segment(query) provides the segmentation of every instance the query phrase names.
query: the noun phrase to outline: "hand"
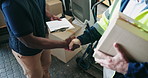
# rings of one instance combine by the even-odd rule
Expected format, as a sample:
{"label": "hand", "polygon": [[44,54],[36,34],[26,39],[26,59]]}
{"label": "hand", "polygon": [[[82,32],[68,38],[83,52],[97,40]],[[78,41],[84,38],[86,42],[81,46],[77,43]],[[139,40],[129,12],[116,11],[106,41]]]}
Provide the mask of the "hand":
{"label": "hand", "polygon": [[69,45],[69,49],[73,51],[78,48],[80,47],[81,43],[79,39],[76,38],[72,40]]}
{"label": "hand", "polygon": [[[114,70],[123,74],[126,74],[128,69],[128,61],[124,54],[125,50],[126,51],[122,46],[117,43],[114,44],[115,51],[116,49],[117,54],[113,57],[109,55],[97,50],[98,49],[94,49],[94,50],[96,54],[94,54],[95,61],[98,63],[100,63],[101,66]],[[96,56],[98,57],[95,57]],[[102,59],[99,59],[100,58]]]}
{"label": "hand", "polygon": [[56,20],[57,20],[61,21],[62,20],[58,17],[54,15],[51,15],[50,18],[51,21]]}
{"label": "hand", "polygon": [[68,50],[69,50],[69,46],[70,42],[76,37],[70,37],[65,40],[66,44],[66,45],[65,49]]}
{"label": "hand", "polygon": [[57,20],[61,21],[62,20],[58,17],[49,13],[47,9],[46,10],[46,15],[49,19],[50,21]]}

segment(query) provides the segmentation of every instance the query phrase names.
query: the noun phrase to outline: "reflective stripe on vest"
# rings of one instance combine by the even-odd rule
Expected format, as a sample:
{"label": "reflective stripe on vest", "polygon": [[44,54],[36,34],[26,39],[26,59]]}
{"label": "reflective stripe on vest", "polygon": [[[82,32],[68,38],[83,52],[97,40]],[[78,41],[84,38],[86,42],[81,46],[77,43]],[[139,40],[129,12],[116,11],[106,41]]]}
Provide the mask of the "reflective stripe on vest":
{"label": "reflective stripe on vest", "polygon": [[110,6],[108,10],[107,10],[102,14],[102,18],[97,22],[99,24],[94,26],[100,34],[103,34],[104,32],[107,28],[109,23],[109,18],[110,20],[112,15],[114,11],[114,10],[118,4],[121,4],[121,0],[115,0],[111,6]]}
{"label": "reflective stripe on vest", "polygon": [[143,24],[144,25],[138,25],[140,28],[147,32],[148,32],[148,9],[143,11],[134,19],[136,20]]}

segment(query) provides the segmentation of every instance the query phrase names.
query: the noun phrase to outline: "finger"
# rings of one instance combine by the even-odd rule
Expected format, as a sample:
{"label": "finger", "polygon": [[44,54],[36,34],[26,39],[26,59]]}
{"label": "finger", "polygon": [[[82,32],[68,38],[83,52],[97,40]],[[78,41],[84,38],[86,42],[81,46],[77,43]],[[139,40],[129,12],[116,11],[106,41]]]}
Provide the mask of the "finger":
{"label": "finger", "polygon": [[119,43],[114,43],[114,47],[117,53],[117,56],[124,58],[126,61],[127,59],[125,55],[126,51],[127,52],[122,45],[118,44]]}
{"label": "finger", "polygon": [[100,58],[105,59],[106,58],[110,58],[111,56],[106,54],[101,51],[95,49],[94,52],[95,50],[93,57],[94,55],[94,57],[99,59]]}
{"label": "finger", "polygon": [[[102,60],[102,62],[99,62],[100,65],[109,69],[115,70],[116,69],[116,65],[115,65],[111,63],[105,62],[107,61]],[[100,59],[100,61],[101,61],[101,60]]]}
{"label": "finger", "polygon": [[67,51],[69,51],[69,49],[65,48],[63,48]]}
{"label": "finger", "polygon": [[61,21],[62,20],[58,17],[57,16],[57,20]]}
{"label": "finger", "polygon": [[95,61],[103,66],[108,67],[112,67],[113,65],[112,61],[111,63],[110,60],[106,59],[99,59],[95,58]]}
{"label": "finger", "polygon": [[54,20],[52,16],[50,19],[52,22]]}
{"label": "finger", "polygon": [[102,59],[94,58],[96,62],[101,63],[107,64],[111,64],[112,62],[112,58],[108,58]]}
{"label": "finger", "polygon": [[73,36],[70,38],[73,39],[77,37]]}
{"label": "finger", "polygon": [[106,59],[102,59],[94,58],[95,62],[100,64],[104,63],[104,60]]}
{"label": "finger", "polygon": [[117,43],[114,43],[114,47],[117,53],[121,55],[123,55],[124,51],[121,45]]}
{"label": "finger", "polygon": [[54,15],[52,16],[54,20],[59,20],[60,21],[62,20],[58,17]]}
{"label": "finger", "polygon": [[77,44],[74,44],[72,48],[70,49],[73,51],[81,46]]}
{"label": "finger", "polygon": [[59,20],[60,22],[61,19],[57,17],[54,17],[54,20]]}
{"label": "finger", "polygon": [[69,46],[70,51],[73,47],[74,43],[72,40],[69,45]]}

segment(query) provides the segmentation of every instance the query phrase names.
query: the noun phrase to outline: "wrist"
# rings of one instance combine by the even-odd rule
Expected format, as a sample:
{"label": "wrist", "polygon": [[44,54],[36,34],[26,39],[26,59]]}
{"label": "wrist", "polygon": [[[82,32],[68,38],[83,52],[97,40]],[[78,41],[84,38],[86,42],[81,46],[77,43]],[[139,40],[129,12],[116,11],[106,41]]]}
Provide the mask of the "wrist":
{"label": "wrist", "polygon": [[75,40],[77,44],[81,45],[81,41],[77,38]]}
{"label": "wrist", "polygon": [[66,41],[62,41],[61,45],[63,49],[64,48],[68,48],[68,43]]}

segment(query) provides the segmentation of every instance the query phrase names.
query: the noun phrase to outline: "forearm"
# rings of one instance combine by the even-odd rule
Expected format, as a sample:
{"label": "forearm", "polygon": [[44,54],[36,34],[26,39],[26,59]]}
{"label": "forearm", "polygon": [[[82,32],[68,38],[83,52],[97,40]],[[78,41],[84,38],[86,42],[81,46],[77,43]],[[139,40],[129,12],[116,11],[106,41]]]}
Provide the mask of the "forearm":
{"label": "forearm", "polygon": [[65,48],[67,45],[65,41],[60,41],[47,39],[45,38],[37,37],[34,41],[30,42],[31,44],[30,43],[30,48],[34,48],[43,49],[48,49],[61,48]]}
{"label": "forearm", "polygon": [[66,48],[68,46],[67,42],[63,40],[63,41],[52,40],[45,38],[33,36],[26,36],[18,39],[23,43],[25,43],[23,44],[30,48],[39,49],[47,49],[60,48]]}
{"label": "forearm", "polygon": [[101,35],[100,35],[98,31],[97,33],[97,30],[93,27],[91,27],[90,30],[85,30],[83,34],[77,37],[79,39],[81,43],[81,45],[84,45],[95,41],[100,39]]}
{"label": "forearm", "polygon": [[49,17],[47,18],[51,17],[51,15],[46,8],[45,13],[46,11],[46,17]]}

